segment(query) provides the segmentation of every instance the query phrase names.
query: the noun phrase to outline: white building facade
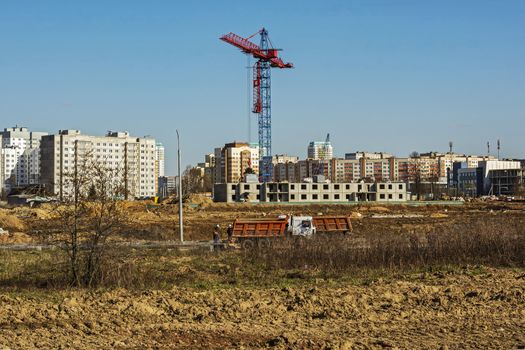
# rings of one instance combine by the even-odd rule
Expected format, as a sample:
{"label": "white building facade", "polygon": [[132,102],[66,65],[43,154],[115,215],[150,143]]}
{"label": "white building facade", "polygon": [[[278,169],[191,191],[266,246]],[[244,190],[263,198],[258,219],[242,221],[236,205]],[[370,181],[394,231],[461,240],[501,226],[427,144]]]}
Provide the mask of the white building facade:
{"label": "white building facade", "polygon": [[165,175],[165,149],[162,143],[158,142],[156,144],[155,151],[155,155],[157,178],[160,177],[164,177]]}
{"label": "white building facade", "polygon": [[0,191],[4,192],[8,192],[14,187],[32,185],[40,183],[40,143],[42,136],[47,135],[45,132],[32,132],[24,127],[5,128],[0,134]]}
{"label": "white building facade", "polygon": [[41,179],[48,192],[56,195],[60,198],[68,192],[67,183],[67,177],[84,158],[89,157],[95,162],[109,169],[116,170],[121,177],[126,191],[126,197],[130,199],[156,196],[158,185],[158,177],[156,177],[156,143],[154,139],[133,137],[126,132],[110,132],[105,136],[82,135],[79,130],[61,130],[58,134],[43,136],[41,144]]}
{"label": "white building facade", "polygon": [[313,141],[308,144],[307,154],[309,159],[322,160],[328,160],[333,158],[333,148],[330,141],[325,141],[319,142]]}

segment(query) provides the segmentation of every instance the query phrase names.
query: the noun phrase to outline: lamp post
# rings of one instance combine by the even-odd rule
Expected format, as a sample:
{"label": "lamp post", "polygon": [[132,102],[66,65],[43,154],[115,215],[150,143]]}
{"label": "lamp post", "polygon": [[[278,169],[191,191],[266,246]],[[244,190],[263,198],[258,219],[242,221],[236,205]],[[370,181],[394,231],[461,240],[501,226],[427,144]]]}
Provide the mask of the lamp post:
{"label": "lamp post", "polygon": [[178,130],[176,130],[177,138],[178,160],[178,184],[179,206],[179,234],[181,243],[184,243],[183,228],[183,206],[182,202],[183,196],[182,182],[181,171],[181,158],[180,139]]}

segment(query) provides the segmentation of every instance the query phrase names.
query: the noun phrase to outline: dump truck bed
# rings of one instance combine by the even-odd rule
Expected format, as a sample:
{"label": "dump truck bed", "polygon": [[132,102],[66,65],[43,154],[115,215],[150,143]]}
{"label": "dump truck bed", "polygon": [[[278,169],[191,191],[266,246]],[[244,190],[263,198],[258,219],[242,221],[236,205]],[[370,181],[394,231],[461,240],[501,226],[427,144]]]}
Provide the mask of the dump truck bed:
{"label": "dump truck bed", "polygon": [[352,231],[352,227],[350,217],[346,216],[318,216],[313,218],[313,222],[317,232],[320,233],[330,233],[335,232],[348,233]]}
{"label": "dump truck bed", "polygon": [[232,238],[267,238],[282,237],[286,235],[286,231],[287,219],[236,219],[233,224],[233,229]]}

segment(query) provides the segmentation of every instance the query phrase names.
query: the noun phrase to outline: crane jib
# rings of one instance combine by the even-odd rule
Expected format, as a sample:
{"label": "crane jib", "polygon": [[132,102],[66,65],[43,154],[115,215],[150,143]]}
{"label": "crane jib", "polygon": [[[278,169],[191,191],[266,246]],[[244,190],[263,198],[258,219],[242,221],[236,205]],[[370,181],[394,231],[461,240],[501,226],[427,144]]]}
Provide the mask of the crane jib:
{"label": "crane jib", "polygon": [[[244,38],[232,32],[222,36],[220,40],[228,43],[238,48],[246,54],[250,54],[257,60],[253,67],[252,102],[252,112],[258,115],[259,150],[261,159],[259,168],[262,182],[270,181],[271,163],[272,156],[271,141],[271,68],[294,68],[292,63],[285,63],[282,59],[278,57],[278,49],[274,48],[270,40],[266,29],[262,28],[256,33],[248,38]],[[258,34],[260,35],[260,46],[248,40]]]}

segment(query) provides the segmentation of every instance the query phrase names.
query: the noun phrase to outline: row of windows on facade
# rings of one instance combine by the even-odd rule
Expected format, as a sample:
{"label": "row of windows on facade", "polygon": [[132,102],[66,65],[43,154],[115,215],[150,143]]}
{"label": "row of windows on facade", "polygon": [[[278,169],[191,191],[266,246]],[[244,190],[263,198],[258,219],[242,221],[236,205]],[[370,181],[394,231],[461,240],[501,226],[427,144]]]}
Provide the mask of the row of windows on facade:
{"label": "row of windows on facade", "polygon": [[[16,170],[20,170],[23,172],[24,169],[26,169],[26,166],[23,164],[19,164],[20,163],[16,164],[6,164],[5,168],[6,170],[8,169],[11,171]],[[36,168],[38,167],[32,166],[27,166],[27,169]]]}
{"label": "row of windows on facade", "polygon": [[[100,155],[96,155],[97,160],[98,159],[102,158],[119,159],[119,157],[118,155],[112,156],[114,155],[106,155],[102,156]],[[71,158],[74,158],[74,154],[69,154],[64,154],[64,158],[69,158],[70,155],[71,155]],[[134,159],[134,157],[128,156],[127,159]],[[146,158],[143,156],[141,156],[141,159],[143,160]],[[124,156],[121,158],[126,159],[126,157]]]}
{"label": "row of windows on facade", "polygon": [[24,158],[30,158],[28,159],[35,158],[40,158],[40,154],[26,154],[22,153],[12,154],[7,153],[9,154],[4,154],[4,159],[8,160],[11,158],[16,158],[22,160],[26,159]]}
{"label": "row of windows on facade", "polygon": [[[391,190],[393,189],[393,184],[379,184],[379,188],[382,189],[386,189],[385,185],[386,186],[388,186],[388,189]],[[330,187],[329,184],[323,184],[322,187],[323,190],[329,190]],[[334,190],[340,190],[340,184],[333,184],[334,188]],[[317,190],[319,185],[317,184],[312,184],[312,190]],[[305,184],[301,184],[301,190],[305,190],[307,189],[307,185]],[[350,190],[350,185],[348,184],[344,184],[346,190]],[[290,188],[291,190],[295,190],[295,185],[291,183]],[[401,190],[403,189],[403,184],[398,184],[398,189]],[[362,186],[360,183],[358,186],[358,191],[362,190]]]}
{"label": "row of windows on facade", "polygon": [[[379,189],[384,190],[388,188],[389,190],[393,190],[393,184],[379,184]],[[338,184],[333,184],[334,190],[340,190],[342,185]],[[323,184],[322,187],[323,190],[329,190],[330,186],[329,184]],[[307,190],[307,184],[301,184],[300,187],[301,190]],[[244,190],[250,190],[250,184],[244,184]],[[318,184],[312,184],[312,190],[318,190]],[[290,184],[290,190],[295,190],[295,184]],[[345,189],[350,191],[350,184],[345,184]],[[403,184],[397,184],[399,190],[403,190]],[[363,189],[361,184],[358,184],[358,191],[361,191]],[[255,189],[259,190],[261,185],[257,184]],[[232,190],[236,189],[237,185],[232,185]]]}
{"label": "row of windows on facade", "polygon": [[[331,200],[330,195],[328,194],[323,194],[321,198],[318,194],[312,194],[311,196],[311,200]],[[395,199],[393,194],[379,194],[379,199],[384,199],[384,200],[388,199],[391,200]],[[302,200],[308,200],[308,195],[306,194],[302,194],[297,196]],[[340,194],[334,194],[333,196],[333,200],[340,200],[341,198]],[[346,200],[350,200],[352,199],[352,195],[346,193],[345,198]],[[404,196],[403,194],[398,194],[396,199],[403,200]],[[290,200],[296,200],[296,195],[294,194],[290,194]],[[236,196],[232,194],[232,200],[236,200]],[[257,194],[256,199],[260,200],[260,196],[261,195]]]}
{"label": "row of windows on facade", "polygon": [[[95,149],[95,153],[120,153],[120,150],[118,149],[97,148],[95,148]],[[69,148],[65,147],[63,151],[68,152],[72,154],[75,152],[75,148]],[[141,150],[140,153],[143,154],[148,154],[153,155],[156,153],[153,151],[147,151]],[[59,156],[60,152],[58,149],[56,152],[57,156],[58,154]],[[122,150],[122,153],[126,153],[125,150]],[[126,152],[129,153],[134,153],[132,152]]]}
{"label": "row of windows on facade", "polygon": [[[321,196],[317,194],[312,194],[311,197],[312,200],[317,200],[321,199],[326,200],[331,200],[330,195],[331,194],[324,194]],[[385,194],[381,193],[380,195],[379,193],[379,199],[394,199],[394,194]],[[338,200],[342,199],[340,194],[333,194],[333,200]],[[299,195],[301,200],[306,200],[308,199],[308,195],[306,194],[301,194]],[[350,200],[353,196],[349,194],[345,194],[345,199]],[[295,194],[290,194],[290,198],[291,200],[295,200],[296,198]],[[397,195],[397,199],[403,199],[404,195],[400,193],[400,194]]]}
{"label": "row of windows on facade", "polygon": [[[116,147],[123,146],[127,143],[102,143],[98,142],[97,144],[96,142],[96,146],[110,146],[110,147],[114,146]],[[134,146],[138,144],[136,143],[128,143],[127,142],[128,146]],[[140,144],[141,148],[147,148],[145,147],[149,145],[144,144]],[[80,142],[82,142],[92,144],[92,142],[90,141],[84,141],[80,140]],[[65,142],[64,140],[64,144],[68,145],[69,143],[70,142],[66,140]],[[70,143],[74,145],[77,140],[73,141]],[[154,148],[154,145],[150,145],[149,144],[150,148]],[[60,145],[60,141],[57,141],[56,144],[59,145]]]}
{"label": "row of windows on facade", "polygon": [[[152,168],[149,169],[145,168],[140,169],[142,170],[142,176],[144,175],[143,173],[146,172],[146,173],[150,172],[152,173],[156,171],[154,170],[156,169]],[[75,169],[74,168],[74,164],[70,164],[72,165],[70,167],[69,164],[62,167],[66,170],[72,169],[71,170]],[[57,165],[56,170],[59,171],[60,171],[61,167]],[[105,162],[105,165],[113,165],[111,162],[107,162],[107,164]],[[118,165],[116,162],[115,165]],[[131,171],[132,171],[132,169],[128,170]],[[67,161],[64,162],[67,163]],[[152,174],[151,176],[153,176]]]}
{"label": "row of windows on facade", "polygon": [[[113,161],[109,161],[106,159],[112,159],[114,158],[112,157],[105,157],[101,159],[105,159],[100,163],[106,164],[113,165]],[[154,161],[150,162],[140,162],[141,167],[142,166],[148,166],[148,165],[152,166],[156,165]],[[133,166],[137,163],[130,161],[129,160],[128,165],[129,166]],[[123,164],[123,162],[121,161],[115,161],[114,164],[116,165]],[[65,159],[62,161],[66,164],[69,163],[69,159]],[[75,159],[71,159],[71,163],[75,163]],[[57,160],[56,163],[58,165],[60,164],[60,160]],[[116,157],[113,159],[118,160],[120,158]],[[101,158],[97,156],[97,160]]]}

